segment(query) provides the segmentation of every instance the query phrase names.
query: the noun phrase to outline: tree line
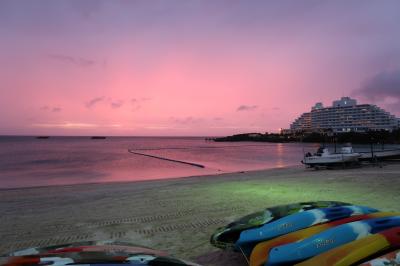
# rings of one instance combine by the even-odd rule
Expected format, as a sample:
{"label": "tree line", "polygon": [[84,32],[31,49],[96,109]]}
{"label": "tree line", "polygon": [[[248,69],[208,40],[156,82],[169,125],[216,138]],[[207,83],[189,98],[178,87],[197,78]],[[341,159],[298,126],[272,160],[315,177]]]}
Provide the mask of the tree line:
{"label": "tree line", "polygon": [[326,130],[318,132],[311,132],[299,131],[287,134],[277,133],[246,133],[223,137],[216,138],[212,139],[217,142],[232,142],[245,141],[268,142],[275,142],[279,143],[288,142],[304,142],[319,143],[323,142],[350,143],[366,144],[375,143],[400,144],[400,128],[392,131],[381,130],[377,131],[357,132],[350,132],[336,133],[331,130]]}

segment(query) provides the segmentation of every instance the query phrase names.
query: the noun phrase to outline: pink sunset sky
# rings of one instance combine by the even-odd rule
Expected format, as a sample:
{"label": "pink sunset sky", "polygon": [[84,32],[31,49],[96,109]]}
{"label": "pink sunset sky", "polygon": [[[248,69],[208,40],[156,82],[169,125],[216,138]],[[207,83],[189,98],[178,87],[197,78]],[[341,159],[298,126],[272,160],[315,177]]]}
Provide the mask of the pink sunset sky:
{"label": "pink sunset sky", "polygon": [[303,112],[308,111],[315,102],[322,102],[326,105],[343,96],[355,97],[360,103],[374,103],[398,116],[400,112],[400,1],[356,1],[301,1],[244,1],[193,0],[83,1],[1,0],[0,6],[0,135],[69,135],[214,136],[248,132],[276,132],[280,128],[288,128],[290,123]]}

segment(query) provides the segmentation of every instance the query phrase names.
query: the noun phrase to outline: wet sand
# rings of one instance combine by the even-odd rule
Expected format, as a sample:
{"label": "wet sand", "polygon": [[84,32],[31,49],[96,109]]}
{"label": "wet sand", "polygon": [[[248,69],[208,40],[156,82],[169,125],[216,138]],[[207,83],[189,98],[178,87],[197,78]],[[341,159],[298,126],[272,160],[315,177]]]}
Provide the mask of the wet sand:
{"label": "wet sand", "polygon": [[89,240],[102,240],[111,239],[125,241],[164,250],[177,257],[190,260],[205,265],[246,265],[244,258],[239,254],[218,250],[209,244],[210,236],[216,228],[244,215],[270,206],[301,201],[328,200],[343,201],[366,205],[387,211],[400,211],[400,163],[385,164],[382,168],[369,166],[360,168],[317,171],[296,167],[217,175],[164,180],[121,183],[93,184],[0,190],[0,254],[13,250],[35,246],[43,246]]}

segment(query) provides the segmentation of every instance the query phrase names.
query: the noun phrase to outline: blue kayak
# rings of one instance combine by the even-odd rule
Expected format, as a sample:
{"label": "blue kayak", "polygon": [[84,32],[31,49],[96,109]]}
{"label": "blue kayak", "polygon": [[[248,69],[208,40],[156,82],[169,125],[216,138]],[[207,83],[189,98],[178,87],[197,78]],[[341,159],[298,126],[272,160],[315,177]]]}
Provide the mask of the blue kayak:
{"label": "blue kayak", "polygon": [[315,256],[317,255],[355,240],[361,239],[371,234],[374,234],[393,227],[400,226],[400,216],[391,217],[378,218],[354,222],[342,225],[332,228],[301,241],[280,246],[274,248],[270,251],[268,260],[265,265],[271,266],[284,265],[292,265]]}
{"label": "blue kayak", "polygon": [[261,211],[255,212],[240,218],[223,227],[219,227],[212,235],[210,239],[211,244],[218,248],[229,249],[235,248],[235,244],[239,238],[241,231],[259,227],[272,222],[289,215],[296,213],[319,208],[323,208],[343,206],[348,206],[353,204],[335,201],[312,201],[310,202],[301,202],[275,206],[274,207],[270,207]]}
{"label": "blue kayak", "polygon": [[235,244],[235,248],[248,255],[250,254],[254,246],[258,243],[264,241],[286,234],[306,228],[315,225],[349,217],[355,215],[359,215],[373,213],[379,211],[376,209],[364,206],[341,206],[339,207],[334,207],[315,209],[293,214],[282,218],[257,228],[242,231],[239,238]]}

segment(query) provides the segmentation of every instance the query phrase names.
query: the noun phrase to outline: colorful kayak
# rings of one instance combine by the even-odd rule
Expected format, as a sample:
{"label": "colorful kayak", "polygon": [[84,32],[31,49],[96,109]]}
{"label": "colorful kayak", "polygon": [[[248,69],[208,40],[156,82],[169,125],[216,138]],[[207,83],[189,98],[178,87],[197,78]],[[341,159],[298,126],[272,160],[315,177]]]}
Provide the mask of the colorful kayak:
{"label": "colorful kayak", "polygon": [[164,252],[138,246],[126,245],[126,246],[119,242],[104,244],[97,242],[82,242],[80,243],[71,244],[41,248],[31,248],[11,253],[6,259],[6,262],[0,265],[7,266],[20,266],[43,265],[54,265],[61,266],[74,264],[72,265],[112,265],[116,264],[164,266],[164,265],[179,266],[199,266],[196,264],[192,263],[170,257]]}
{"label": "colorful kayak", "polygon": [[298,242],[275,247],[269,252],[269,259],[266,265],[275,265],[288,264],[292,265],[303,261],[353,241],[364,238],[368,236],[391,228],[400,226],[400,216],[390,217],[372,219],[354,222],[337,226]]}
{"label": "colorful kayak", "polygon": [[[21,266],[50,265],[57,266],[80,265],[84,266],[93,265],[97,265],[101,266],[108,265],[119,265],[142,266],[146,265],[153,266],[200,266],[200,265],[187,262],[180,260],[175,259],[168,257],[157,257],[150,255],[136,255],[131,257],[127,260],[123,261],[109,261],[101,259],[97,259],[97,261],[93,259],[89,260],[83,260],[77,259],[75,255],[71,254],[71,258],[52,256],[54,257],[40,257],[37,255],[28,257],[24,257],[17,260],[11,260],[5,264],[1,265],[8,266]],[[101,257],[101,254],[80,254],[81,257],[97,256]]]}
{"label": "colorful kayak", "polygon": [[242,231],[235,245],[237,250],[241,250],[244,254],[249,255],[256,244],[270,239],[296,231],[312,226],[329,222],[349,217],[355,215],[369,214],[370,213],[378,212],[378,210],[364,206],[347,206],[324,208],[310,210],[290,215],[269,223],[257,228]]}
{"label": "colorful kayak", "polygon": [[387,217],[400,216],[400,213],[382,212],[370,213],[372,214],[360,215],[352,216],[347,218],[338,220],[328,223],[314,226],[294,232],[263,242],[256,245],[251,253],[250,260],[250,266],[260,266],[265,264],[268,259],[268,255],[271,249],[277,246],[283,245],[299,241],[307,238],[333,227],[351,222],[369,219]]}
{"label": "colorful kayak", "polygon": [[211,244],[219,248],[234,248],[235,243],[239,238],[240,233],[244,230],[259,227],[270,222],[274,221],[289,215],[300,212],[313,209],[320,208],[344,206],[352,204],[335,201],[317,201],[315,202],[304,202],[272,207],[243,217],[223,227],[217,229],[215,233],[211,237]]}
{"label": "colorful kayak", "polygon": [[400,248],[399,250],[393,251],[380,257],[367,262],[360,265],[361,266],[399,266],[400,264]]}
{"label": "colorful kayak", "polygon": [[73,252],[122,252],[130,254],[140,253],[157,255],[158,256],[167,256],[167,252],[154,250],[146,247],[139,246],[124,242],[116,241],[81,241],[83,242],[78,242],[58,245],[45,247],[36,247],[15,251],[5,255],[9,257],[22,256],[42,254],[53,254]]}
{"label": "colorful kayak", "polygon": [[353,265],[360,262],[365,259],[386,250],[400,247],[400,227],[395,227],[354,241],[328,251],[296,265],[299,266],[311,266],[315,265],[326,266],[346,266]]}

